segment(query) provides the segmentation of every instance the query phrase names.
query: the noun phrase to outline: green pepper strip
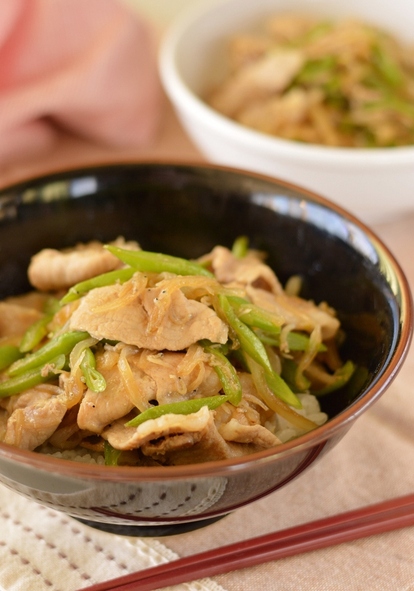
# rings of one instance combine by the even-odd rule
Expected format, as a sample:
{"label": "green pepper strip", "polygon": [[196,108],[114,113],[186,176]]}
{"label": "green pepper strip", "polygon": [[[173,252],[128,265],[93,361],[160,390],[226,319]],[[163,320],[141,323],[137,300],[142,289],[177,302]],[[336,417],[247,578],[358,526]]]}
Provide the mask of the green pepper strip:
{"label": "green pepper strip", "polygon": [[57,356],[61,354],[66,355],[71,351],[75,344],[89,336],[88,332],[80,331],[73,331],[60,334],[52,339],[42,347],[35,352],[27,355],[23,358],[16,361],[8,368],[8,373],[11,377],[20,375],[30,370],[44,365]]}
{"label": "green pepper strip", "polygon": [[264,371],[266,382],[273,394],[286,403],[290,406],[301,409],[302,405],[300,401],[285,381],[279,374],[274,371],[270,372]]}
{"label": "green pepper strip", "polygon": [[253,331],[237,317],[237,316],[227,297],[222,294],[218,294],[217,299],[219,316],[224,317],[224,318],[233,330],[238,338],[242,349],[258,363],[268,371],[272,373],[272,368],[265,349],[262,343]]}
{"label": "green pepper strip", "polygon": [[136,271],[136,269],[130,268],[124,268],[105,273],[84,281],[78,283],[70,288],[63,298],[59,301],[63,305],[75,300],[93,289],[110,285],[113,285],[118,282],[122,283],[128,281]]}
{"label": "green pepper strip", "polygon": [[237,258],[241,258],[245,257],[248,251],[249,241],[247,237],[245,236],[239,236],[234,242],[232,246],[232,254]]}
{"label": "green pepper strip", "polygon": [[291,390],[284,380],[274,371],[271,365],[265,349],[262,343],[253,331],[238,318],[227,297],[219,293],[218,298],[220,307],[228,323],[234,330],[240,342],[242,350],[264,369],[266,381],[273,394],[290,405],[297,408],[301,408],[302,406],[299,400]]}
{"label": "green pepper strip", "polygon": [[318,390],[312,390],[312,394],[319,397],[330,393],[344,386],[351,378],[355,370],[355,366],[353,362],[349,360],[334,373],[332,382],[323,388]]}
{"label": "green pepper strip", "polygon": [[247,300],[241,297],[235,296],[227,296],[227,298],[232,307],[241,321],[251,327],[258,328],[269,334],[276,335],[280,334],[282,319],[279,323],[277,317],[269,312],[251,303]]}
{"label": "green pepper strip", "polygon": [[160,405],[147,409],[125,424],[126,427],[136,427],[148,420],[156,419],[167,414],[179,414],[186,415],[198,412],[203,406],[207,406],[210,410],[214,410],[229,399],[226,395],[220,395],[209,397],[189,400],[173,403]]}
{"label": "green pepper strip", "polygon": [[46,382],[55,377],[57,372],[63,368],[66,362],[66,358],[64,354],[61,354],[48,362],[46,365],[49,367],[46,370],[45,366],[37,367],[29,371],[0,383],[0,398],[2,398],[18,394],[39,384]]}
{"label": "green pepper strip", "polygon": [[105,465],[108,466],[117,466],[118,464],[119,459],[123,451],[115,449],[109,442],[105,441],[104,444],[104,455]]}
{"label": "green pepper strip", "polygon": [[309,390],[311,386],[311,382],[303,374],[301,377],[300,383],[298,383],[297,376],[298,364],[292,360],[283,358],[282,367],[282,377],[291,388],[297,391],[304,391]]}
{"label": "green pepper strip", "polygon": [[307,44],[311,41],[315,40],[324,35],[332,30],[332,24],[328,21],[324,21],[319,23],[312,27],[303,34],[299,36],[294,45],[300,47]]}
{"label": "green pepper strip", "polygon": [[45,303],[43,311],[46,315],[48,315],[52,316],[58,312],[61,307],[58,299],[54,297],[49,297]]}
{"label": "green pepper strip", "polygon": [[140,250],[136,251],[124,249],[110,245],[105,245],[105,248],[123,262],[129,265],[138,271],[159,273],[164,272],[168,272],[180,275],[201,275],[213,278],[213,274],[211,273],[200,264],[181,258],[168,255]]}
{"label": "green pepper strip", "polygon": [[[260,330],[262,332],[256,332],[256,334],[263,343],[273,346],[280,347],[280,338],[278,338],[281,332],[282,319],[278,322],[277,316],[251,303],[246,299],[236,296],[227,296],[228,300],[235,311],[239,319],[249,326]],[[286,338],[290,350],[294,350],[301,351],[306,350],[309,344],[309,336],[304,334],[291,331]],[[326,346],[322,342],[317,351],[326,351]]]}
{"label": "green pepper strip", "polygon": [[305,62],[301,70],[295,80],[296,84],[308,84],[317,83],[323,75],[323,80],[327,78],[327,74],[331,77],[337,78],[336,71],[338,64],[338,60],[333,56],[327,56],[319,59],[309,60]]}
{"label": "green pepper strip", "polygon": [[101,373],[96,369],[96,364],[95,357],[91,349],[88,346],[84,351],[84,355],[80,365],[81,370],[84,377],[87,387],[94,392],[98,393],[104,391],[106,388],[106,383],[105,379]]}
{"label": "green pepper strip", "polygon": [[298,428],[306,432],[311,430],[317,427],[317,424],[297,412],[293,409],[281,399],[273,395],[268,386],[264,370],[249,357],[245,356],[247,364],[251,372],[258,394],[271,410],[272,410],[284,418]]}
{"label": "green pepper strip", "polygon": [[373,47],[372,58],[374,66],[379,70],[380,74],[385,81],[390,92],[395,89],[401,86],[404,78],[404,76],[398,64],[393,59],[388,52],[385,51],[382,45],[378,43]]}
{"label": "green pepper strip", "polygon": [[20,345],[20,350],[22,353],[26,353],[30,351],[41,342],[43,338],[48,334],[47,326],[52,319],[52,315],[46,315],[35,322],[28,328],[22,338]]}
{"label": "green pepper strip", "polygon": [[[309,336],[304,334],[293,332],[289,332],[286,337],[287,344],[290,351],[306,351],[309,346]],[[264,344],[276,347],[280,347],[281,342],[280,338],[267,335],[261,332],[256,333],[258,337]],[[318,347],[318,352],[322,352],[327,350],[326,344],[321,343]]]}
{"label": "green pepper strip", "polygon": [[200,344],[203,348],[205,352],[213,356],[214,360],[212,365],[214,370],[218,376],[222,385],[223,391],[227,395],[229,402],[236,406],[239,404],[242,398],[242,391],[241,384],[236,371],[234,367],[220,349],[213,345],[202,342],[201,341]]}
{"label": "green pepper strip", "polygon": [[21,358],[23,354],[18,346],[12,345],[4,345],[0,347],[0,371],[6,368],[12,363]]}

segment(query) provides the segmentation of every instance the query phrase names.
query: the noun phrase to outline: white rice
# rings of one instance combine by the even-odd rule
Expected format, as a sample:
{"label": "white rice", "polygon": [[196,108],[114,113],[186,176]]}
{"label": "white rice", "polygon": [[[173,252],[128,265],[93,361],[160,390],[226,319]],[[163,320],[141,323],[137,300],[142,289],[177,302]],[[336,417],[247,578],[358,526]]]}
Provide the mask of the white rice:
{"label": "white rice", "polygon": [[40,452],[49,455],[53,457],[58,458],[80,462],[90,464],[106,465],[103,454],[98,452],[94,452],[83,448],[78,448],[71,450],[56,451],[50,448],[45,448],[40,450]]}
{"label": "white rice", "polygon": [[[328,419],[328,414],[321,412],[319,402],[315,395],[308,394],[296,394],[302,405],[302,409],[295,409],[297,413],[307,418],[315,423],[319,426],[325,423]],[[274,418],[274,422],[264,425],[275,434],[280,440],[283,443],[300,436],[303,432],[295,427],[281,416],[275,414]]]}

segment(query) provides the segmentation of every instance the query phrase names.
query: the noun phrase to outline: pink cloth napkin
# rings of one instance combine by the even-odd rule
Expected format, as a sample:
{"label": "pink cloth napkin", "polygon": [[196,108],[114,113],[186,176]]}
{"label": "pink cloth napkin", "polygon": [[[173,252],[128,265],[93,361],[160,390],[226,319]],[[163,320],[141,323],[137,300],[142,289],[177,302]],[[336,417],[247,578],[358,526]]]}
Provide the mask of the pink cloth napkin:
{"label": "pink cloth napkin", "polygon": [[48,152],[55,144],[59,128],[92,141],[117,148],[127,148],[143,145],[151,139],[157,128],[161,106],[161,94],[156,65],[156,40],[149,24],[115,0],[0,0],[0,166]]}

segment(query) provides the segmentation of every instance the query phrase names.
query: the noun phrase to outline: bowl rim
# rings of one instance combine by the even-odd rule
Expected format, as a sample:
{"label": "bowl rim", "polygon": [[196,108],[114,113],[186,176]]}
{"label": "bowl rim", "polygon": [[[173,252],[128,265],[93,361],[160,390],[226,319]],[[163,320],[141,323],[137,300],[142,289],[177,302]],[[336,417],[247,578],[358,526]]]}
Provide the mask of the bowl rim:
{"label": "bowl rim", "polygon": [[169,25],[161,41],[158,58],[158,65],[161,81],[166,92],[183,119],[188,116],[196,119],[204,127],[212,129],[218,134],[232,140],[234,143],[248,145],[250,149],[270,155],[277,155],[284,158],[294,158],[312,165],[350,167],[356,170],[370,168],[414,165],[414,146],[381,147],[377,148],[330,147],[321,145],[300,143],[270,135],[247,127],[223,115],[211,107],[187,85],[180,71],[177,55],[179,45],[184,36],[202,21],[205,16],[219,12],[221,7],[235,2],[238,0],[203,0],[181,11]]}
{"label": "bowl rim", "polygon": [[207,162],[180,161],[157,159],[126,159],[114,162],[105,162],[65,168],[52,168],[49,173],[44,173],[0,188],[0,200],[3,194],[12,193],[35,183],[53,182],[57,176],[66,178],[107,169],[115,170],[127,167],[168,167],[188,169],[217,170],[279,186],[302,195],[306,199],[331,209],[341,217],[354,224],[364,233],[374,247],[386,259],[386,263],[393,272],[397,281],[399,297],[401,301],[399,319],[400,331],[393,354],[382,374],[362,397],[336,416],[314,430],[273,448],[230,459],[210,461],[205,463],[170,466],[133,467],[125,466],[108,466],[81,462],[52,456],[22,449],[0,442],[0,462],[4,460],[14,462],[48,472],[57,473],[65,477],[79,477],[91,480],[129,482],[139,479],[147,481],[176,480],[209,476],[226,476],[231,472],[249,470],[253,464],[269,463],[276,459],[293,455],[299,450],[310,451],[318,445],[322,445],[333,436],[345,428],[350,428],[355,420],[369,408],[391,384],[399,372],[408,353],[413,335],[414,306],[408,280],[398,261],[379,236],[367,225],[345,209],[317,193],[290,182],[259,173]]}

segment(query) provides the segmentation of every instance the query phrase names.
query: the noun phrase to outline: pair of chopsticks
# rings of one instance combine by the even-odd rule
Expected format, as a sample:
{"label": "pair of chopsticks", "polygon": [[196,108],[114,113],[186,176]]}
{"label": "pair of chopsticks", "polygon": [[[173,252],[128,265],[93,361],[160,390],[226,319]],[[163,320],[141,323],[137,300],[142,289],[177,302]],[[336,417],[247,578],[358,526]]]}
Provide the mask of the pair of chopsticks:
{"label": "pair of chopsticks", "polygon": [[414,493],[406,496],[379,503],[355,510],[243,541],[197,554],[154,567],[136,572],[82,589],[82,591],[153,591],[160,588],[236,570],[295,555],[410,526],[414,526]]}

